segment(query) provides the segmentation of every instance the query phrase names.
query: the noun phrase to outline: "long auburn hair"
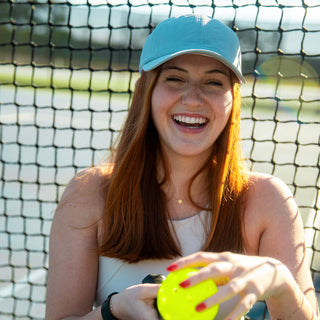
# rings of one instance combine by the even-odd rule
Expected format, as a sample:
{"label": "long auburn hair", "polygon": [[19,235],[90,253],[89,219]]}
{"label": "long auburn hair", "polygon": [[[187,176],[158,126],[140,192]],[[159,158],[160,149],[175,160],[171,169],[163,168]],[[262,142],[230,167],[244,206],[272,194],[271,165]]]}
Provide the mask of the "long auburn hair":
{"label": "long auburn hair", "polygon": [[[114,156],[112,173],[106,180],[106,201],[105,206],[103,238],[98,248],[98,254],[106,256],[121,259],[128,262],[136,262],[144,259],[163,258],[173,258],[181,255],[180,249],[174,235],[171,231],[169,215],[166,209],[166,196],[160,188],[169,175],[169,170],[162,155],[157,132],[151,118],[151,96],[160,72],[160,68],[143,73],[137,82],[130,109]],[[240,111],[241,101],[239,85],[232,76],[233,88],[233,107],[226,126],[214,144],[211,157],[191,180],[189,187],[189,197],[192,183],[198,174],[204,170],[208,170],[208,190],[211,201],[210,211],[212,215],[210,227],[203,250],[220,252],[224,251],[243,252],[244,243],[242,217],[245,205],[248,178],[242,157],[240,142]],[[160,155],[165,169],[164,179],[160,184],[157,180],[157,160]]]}

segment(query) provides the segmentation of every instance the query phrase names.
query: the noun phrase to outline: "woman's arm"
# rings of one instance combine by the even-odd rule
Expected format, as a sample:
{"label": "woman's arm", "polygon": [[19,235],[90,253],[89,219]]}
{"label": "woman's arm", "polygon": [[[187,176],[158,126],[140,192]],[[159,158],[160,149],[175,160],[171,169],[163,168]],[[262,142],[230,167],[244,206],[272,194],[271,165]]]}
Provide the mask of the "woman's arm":
{"label": "woman's arm", "polygon": [[[102,320],[101,311],[101,305],[93,310],[98,276],[98,256],[96,251],[102,228],[101,223],[104,212],[105,196],[102,191],[104,175],[99,168],[91,168],[77,175],[68,185],[57,208],[52,224],[50,237],[49,260],[49,268],[47,288],[46,320],[74,319],[97,320]],[[158,320],[157,312],[152,306],[157,295],[159,284],[141,284],[129,288],[112,297],[113,312],[120,320],[133,319],[139,319]]]}
{"label": "woman's arm", "polygon": [[312,310],[314,313],[314,318],[319,315],[318,307],[306,254],[304,231],[302,221],[299,210],[288,187],[281,181],[273,177],[261,175],[258,179],[260,179],[258,189],[259,195],[256,199],[257,203],[252,205],[260,208],[259,201],[262,205],[263,209],[262,214],[267,217],[265,229],[261,235],[258,254],[261,256],[266,256],[274,258],[283,263],[288,269],[287,279],[284,284],[280,287],[279,294],[275,294],[266,300],[270,314],[276,319],[284,319],[291,316],[292,319],[312,319]]}
{"label": "woman's arm", "polygon": [[101,193],[99,190],[101,179],[96,169],[90,169],[74,177],[67,187],[58,206],[54,216],[51,229],[49,249],[49,267],[47,289],[46,316],[46,320],[67,318],[72,315],[76,317],[92,313],[88,319],[101,319],[99,310],[92,312],[96,288],[98,271],[98,257],[96,253],[99,219],[103,210],[103,205]]}

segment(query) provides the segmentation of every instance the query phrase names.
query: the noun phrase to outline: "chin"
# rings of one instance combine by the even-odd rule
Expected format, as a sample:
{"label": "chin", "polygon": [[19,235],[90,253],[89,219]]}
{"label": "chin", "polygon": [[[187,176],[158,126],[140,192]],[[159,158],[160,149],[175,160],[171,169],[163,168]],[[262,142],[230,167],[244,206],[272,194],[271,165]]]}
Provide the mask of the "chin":
{"label": "chin", "polygon": [[191,158],[206,158],[210,155],[211,151],[211,147],[210,149],[204,149],[198,150],[193,147],[192,149],[192,147],[187,149],[186,148],[182,149],[182,147],[180,150],[178,149],[174,151],[182,157]]}

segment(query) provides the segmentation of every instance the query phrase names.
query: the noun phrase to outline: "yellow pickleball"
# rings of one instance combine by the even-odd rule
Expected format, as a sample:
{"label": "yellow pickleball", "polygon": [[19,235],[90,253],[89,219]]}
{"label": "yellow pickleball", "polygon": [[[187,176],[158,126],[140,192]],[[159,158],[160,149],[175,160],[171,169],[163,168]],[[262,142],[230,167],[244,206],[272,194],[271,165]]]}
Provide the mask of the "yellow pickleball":
{"label": "yellow pickleball", "polygon": [[161,315],[164,320],[213,320],[217,314],[219,309],[219,304],[200,312],[196,311],[196,306],[204,300],[218,292],[218,289],[213,280],[209,279],[189,288],[181,288],[179,284],[194,274],[198,272],[198,269],[192,268],[187,268],[172,272],[171,272],[162,283],[158,292],[157,301],[157,306]]}

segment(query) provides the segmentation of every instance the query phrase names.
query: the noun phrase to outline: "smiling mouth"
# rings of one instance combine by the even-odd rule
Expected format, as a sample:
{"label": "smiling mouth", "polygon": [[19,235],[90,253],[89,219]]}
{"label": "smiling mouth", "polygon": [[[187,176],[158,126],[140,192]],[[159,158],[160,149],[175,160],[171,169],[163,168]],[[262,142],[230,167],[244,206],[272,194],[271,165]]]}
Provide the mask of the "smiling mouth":
{"label": "smiling mouth", "polygon": [[209,120],[203,117],[194,117],[179,115],[173,115],[172,117],[173,119],[178,125],[190,128],[201,128],[205,126],[208,121]]}

